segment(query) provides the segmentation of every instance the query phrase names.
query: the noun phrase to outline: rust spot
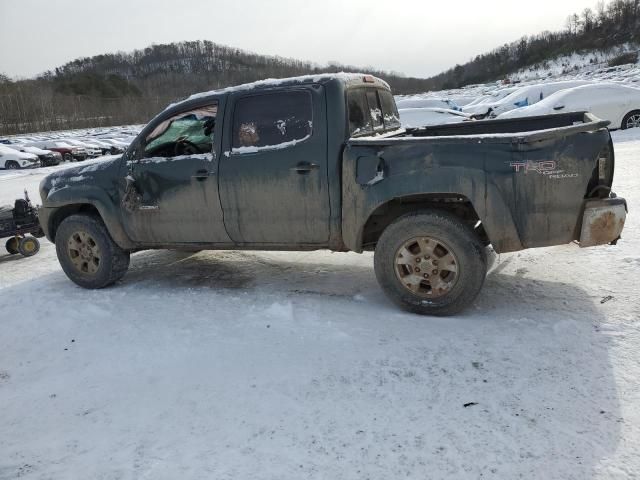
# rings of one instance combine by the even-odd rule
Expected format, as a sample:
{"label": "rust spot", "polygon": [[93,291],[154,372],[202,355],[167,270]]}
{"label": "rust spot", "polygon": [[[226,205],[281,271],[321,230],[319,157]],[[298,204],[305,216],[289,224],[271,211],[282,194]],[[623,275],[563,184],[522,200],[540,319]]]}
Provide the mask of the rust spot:
{"label": "rust spot", "polygon": [[[604,213],[592,221],[590,228],[591,239],[594,244],[605,244],[613,240],[614,233],[617,229],[616,221],[616,217],[614,213],[609,211]],[[621,220],[622,223],[625,223]]]}

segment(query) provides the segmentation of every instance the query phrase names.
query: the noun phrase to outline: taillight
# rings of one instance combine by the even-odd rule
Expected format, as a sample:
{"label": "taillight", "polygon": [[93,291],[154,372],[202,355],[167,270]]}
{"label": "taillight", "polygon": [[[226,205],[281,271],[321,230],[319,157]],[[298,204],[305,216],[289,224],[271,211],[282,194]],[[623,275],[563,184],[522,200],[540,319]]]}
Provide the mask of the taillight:
{"label": "taillight", "polygon": [[592,176],[589,182],[587,191],[586,198],[608,198],[613,181],[614,169],[614,148],[611,139],[608,144],[604,147],[597,157]]}

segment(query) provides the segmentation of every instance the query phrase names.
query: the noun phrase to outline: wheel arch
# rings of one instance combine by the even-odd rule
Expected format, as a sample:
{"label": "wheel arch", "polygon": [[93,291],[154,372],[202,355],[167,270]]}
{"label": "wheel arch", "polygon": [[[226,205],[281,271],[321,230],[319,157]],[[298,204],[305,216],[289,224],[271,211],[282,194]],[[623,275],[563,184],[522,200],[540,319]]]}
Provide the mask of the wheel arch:
{"label": "wheel arch", "polygon": [[118,221],[108,214],[106,209],[97,202],[83,201],[84,202],[70,203],[58,206],[51,210],[46,221],[47,225],[47,237],[50,241],[55,242],[56,233],[61,223],[70,216],[76,214],[83,214],[96,216],[104,223],[109,233],[113,239],[121,248],[126,249],[134,248],[133,244]]}
{"label": "wheel arch", "polygon": [[445,211],[457,217],[475,231],[481,241],[485,244],[489,245],[489,240],[480,220],[478,213],[469,198],[464,195],[455,193],[431,193],[427,194],[409,195],[391,199],[378,205],[372,210],[357,235],[359,251],[373,248],[384,230],[393,222],[404,215],[422,210],[433,209]]}

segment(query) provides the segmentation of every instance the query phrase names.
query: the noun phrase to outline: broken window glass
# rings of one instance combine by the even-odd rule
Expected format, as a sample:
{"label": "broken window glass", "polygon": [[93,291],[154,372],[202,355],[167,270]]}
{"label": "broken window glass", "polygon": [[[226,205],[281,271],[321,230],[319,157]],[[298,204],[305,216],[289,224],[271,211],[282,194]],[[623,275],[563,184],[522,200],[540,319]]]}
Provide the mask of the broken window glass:
{"label": "broken window glass", "polygon": [[217,111],[217,103],[177,114],[161,122],[146,138],[146,143],[144,157],[169,157],[182,155],[208,153],[212,151],[213,136]]}

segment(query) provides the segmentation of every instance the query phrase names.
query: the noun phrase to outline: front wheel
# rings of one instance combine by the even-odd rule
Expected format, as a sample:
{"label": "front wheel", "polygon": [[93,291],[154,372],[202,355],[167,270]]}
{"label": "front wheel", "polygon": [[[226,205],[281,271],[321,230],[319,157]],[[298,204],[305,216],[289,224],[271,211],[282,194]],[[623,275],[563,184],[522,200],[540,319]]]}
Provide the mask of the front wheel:
{"label": "front wheel", "polygon": [[640,110],[634,110],[636,111],[629,112],[624,118],[622,122],[621,128],[623,129],[636,128],[640,127]]}
{"label": "front wheel", "polygon": [[376,246],[374,260],[375,271],[379,284],[390,299],[408,311],[424,315],[445,316],[455,314],[470,305],[480,292],[487,272],[487,262],[484,248],[476,233],[456,217],[443,211],[431,210],[409,214],[401,217],[385,229]]}
{"label": "front wheel", "polygon": [[20,167],[19,163],[15,161],[10,160],[5,163],[5,169],[20,169]]}
{"label": "front wheel", "polygon": [[97,216],[82,214],[68,216],[60,225],[55,236],[56,252],[61,266],[68,278],[81,287],[92,289],[104,288],[114,283],[123,277],[128,269],[130,258],[130,253],[122,249],[114,242],[102,220]]}

